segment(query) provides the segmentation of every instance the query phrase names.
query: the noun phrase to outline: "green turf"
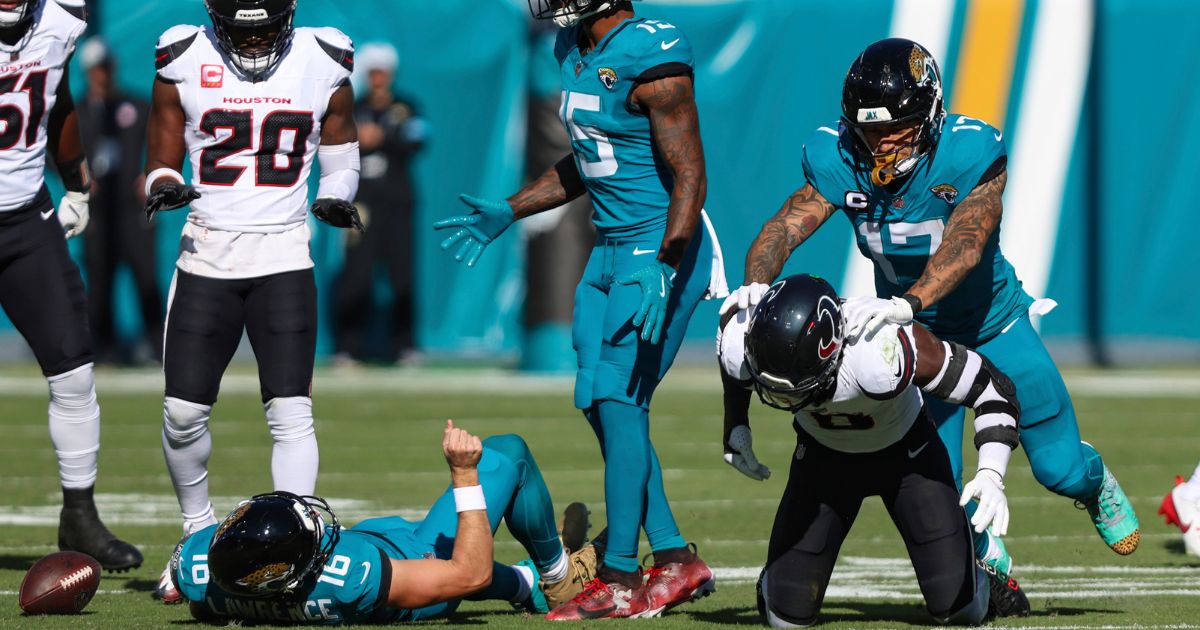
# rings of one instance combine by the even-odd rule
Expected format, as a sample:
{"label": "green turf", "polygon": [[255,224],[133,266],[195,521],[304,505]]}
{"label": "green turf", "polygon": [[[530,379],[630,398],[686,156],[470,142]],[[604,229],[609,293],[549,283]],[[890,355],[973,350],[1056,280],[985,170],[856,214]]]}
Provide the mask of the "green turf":
{"label": "green turf", "polygon": [[[1195,437],[1200,418],[1195,396],[1121,397],[1092,394],[1076,396],[1085,438],[1096,444],[1134,502],[1143,526],[1143,546],[1130,558],[1117,557],[1100,542],[1084,512],[1037,486],[1022,453],[1016,456],[1007,483],[1013,510],[1009,546],[1017,561],[1016,574],[1031,597],[1035,616],[998,626],[1143,627],[1193,623],[1200,615],[1200,568],[1183,552],[1177,531],[1166,528],[1154,512],[1174,473],[1189,473],[1200,454]],[[545,383],[532,394],[501,386],[483,395],[466,386],[426,387],[409,382],[420,379],[368,373],[382,383],[373,391],[348,393],[341,384],[360,380],[343,374],[340,381],[318,381],[315,406],[322,457],[319,492],[344,506],[343,519],[424,508],[441,492],[447,479],[439,448],[440,432],[446,416],[483,435],[515,431],[528,439],[559,506],[578,499],[591,504],[594,522],[603,523],[601,463],[593,435],[571,406],[570,380]],[[30,383],[24,394],[11,386],[0,398],[5,437],[0,446],[0,513],[34,522],[0,527],[0,626],[36,628],[169,627],[190,622],[186,607],[164,607],[149,596],[180,530],[160,447],[161,400],[152,387],[104,388],[113,375],[100,375],[104,425],[99,489],[102,508],[114,530],[143,548],[148,564],[127,575],[105,575],[100,592],[81,617],[22,617],[15,596],[24,571],[39,557],[53,550],[58,492],[56,470],[46,431],[44,387],[26,373],[3,375]],[[681,529],[713,567],[750,569],[763,563],[775,505],[783,487],[794,441],[786,415],[756,407],[754,428],[758,454],[776,473],[768,482],[751,482],[722,463],[720,456],[720,395],[707,373],[684,372],[669,379],[654,402],[653,433]],[[877,500],[868,502],[845,546],[824,611],[825,628],[903,627],[929,625],[897,535]],[[224,501],[269,489],[270,441],[257,395],[244,386],[222,396],[213,418],[212,494]],[[643,625],[667,628],[757,624],[752,582],[725,579],[715,595]],[[507,606],[465,603],[452,621],[501,628],[524,626],[539,620],[507,611]],[[522,555],[510,536],[498,537],[497,558],[516,562]],[[839,595],[837,588],[865,590],[865,595]],[[419,377],[436,384],[438,373]],[[455,371],[448,379],[471,380]]]}

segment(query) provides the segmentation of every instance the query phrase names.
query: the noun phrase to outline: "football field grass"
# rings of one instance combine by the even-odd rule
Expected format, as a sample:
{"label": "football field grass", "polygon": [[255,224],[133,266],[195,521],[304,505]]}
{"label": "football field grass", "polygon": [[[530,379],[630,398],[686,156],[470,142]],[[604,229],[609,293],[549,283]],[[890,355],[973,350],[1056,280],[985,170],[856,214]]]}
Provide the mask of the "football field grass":
{"label": "football field grass", "polygon": [[[1142,545],[1134,555],[1121,558],[1101,543],[1084,511],[1042,489],[1033,479],[1022,450],[1016,454],[1007,480],[1012,516],[1008,545],[1034,610],[1030,618],[997,621],[998,626],[1037,628],[1200,628],[1200,561],[1185,555],[1178,531],[1164,526],[1156,511],[1175,474],[1189,474],[1200,457],[1200,371],[1165,370],[1138,372],[1070,372],[1068,380],[1080,415],[1084,437],[1097,446],[1133,501],[1142,522]],[[490,370],[427,370],[322,372],[316,381],[314,406],[322,455],[318,493],[328,498],[345,525],[369,516],[396,514],[417,519],[449,481],[440,450],[441,428],[448,417],[481,436],[513,432],[527,438],[559,508],[574,500],[591,506],[594,534],[604,523],[601,461],[593,434],[571,404],[571,379],[521,378]],[[104,417],[98,499],[103,517],[118,534],[142,547],[147,563],[129,574],[105,574],[96,598],[80,617],[24,617],[17,606],[17,590],[26,568],[55,547],[59,495],[56,467],[46,428],[46,384],[34,371],[0,371],[0,626],[39,628],[175,627],[192,624],[186,606],[163,607],[149,595],[179,535],[179,515],[161,454],[161,373],[101,371],[98,380]],[[690,368],[672,372],[656,397],[651,418],[654,441],[664,466],[668,493],[683,533],[718,572],[718,593],[639,626],[677,628],[757,625],[754,586],[795,442],[787,415],[755,404],[753,424],[757,454],[775,473],[768,482],[753,482],[721,461],[721,395],[714,371]],[[823,620],[829,629],[931,626],[898,534],[876,498],[864,507],[844,547],[825,602]],[[270,489],[270,442],[253,373],[241,366],[227,376],[212,421],[211,488],[218,513],[229,511],[237,499]],[[497,603],[464,603],[449,622],[511,629],[544,622]],[[497,560],[515,562],[524,554],[503,527],[496,548]]]}

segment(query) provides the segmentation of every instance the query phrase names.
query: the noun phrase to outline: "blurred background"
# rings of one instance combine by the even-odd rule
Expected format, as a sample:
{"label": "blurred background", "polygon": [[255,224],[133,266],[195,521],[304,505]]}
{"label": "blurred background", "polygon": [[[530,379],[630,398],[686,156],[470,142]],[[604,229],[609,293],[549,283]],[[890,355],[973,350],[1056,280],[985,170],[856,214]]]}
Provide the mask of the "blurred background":
{"label": "blurred background", "polygon": [[[1200,265],[1200,247],[1192,243],[1194,147],[1200,144],[1200,82],[1190,58],[1200,33],[1200,5],[1182,0],[649,0],[634,5],[639,14],[672,22],[687,33],[696,52],[696,87],[709,173],[708,210],[721,239],[730,286],[741,284],[744,253],[763,222],[804,182],[799,153],[810,132],[837,120],[842,77],[856,53],[874,40],[897,35],[917,40],[931,50],[941,66],[949,111],[990,121],[1005,133],[1011,161],[1001,245],[1032,296],[1056,298],[1060,307],[1042,321],[1041,330],[1059,361],[1102,364],[1200,363],[1200,297],[1189,280]],[[552,49],[554,31],[530,21],[525,0],[301,0],[295,25],[340,27],[358,46],[356,89],[364,171],[360,199],[369,228],[361,237],[315,224],[313,247],[321,303],[319,357],[335,364],[461,362],[511,366],[534,372],[572,372],[575,363],[569,335],[573,288],[592,243],[586,199],[518,226],[490,247],[472,270],[440,251],[433,221],[462,211],[460,192],[500,199],[570,150],[557,116],[559,87]],[[141,152],[156,38],[174,23],[208,23],[202,0],[91,0],[90,37],[75,56],[72,79],[97,177],[92,226],[70,245],[87,278],[100,360],[113,364],[156,362],[163,310],[185,214],[164,214],[149,228],[141,218]],[[848,221],[835,217],[793,256],[785,271],[823,274],[845,295],[872,293],[870,263],[855,250]],[[681,361],[710,361],[718,303],[698,309]],[[0,315],[0,362],[29,362],[26,345]]]}

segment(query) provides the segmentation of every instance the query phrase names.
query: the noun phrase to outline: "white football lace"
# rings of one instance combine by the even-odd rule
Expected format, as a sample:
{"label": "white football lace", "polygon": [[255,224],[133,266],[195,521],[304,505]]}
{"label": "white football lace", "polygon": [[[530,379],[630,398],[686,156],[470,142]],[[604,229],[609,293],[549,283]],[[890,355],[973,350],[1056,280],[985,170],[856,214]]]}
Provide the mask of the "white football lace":
{"label": "white football lace", "polygon": [[93,572],[92,566],[84,566],[84,567],[59,580],[60,582],[60,586],[65,589],[69,588],[91,576]]}

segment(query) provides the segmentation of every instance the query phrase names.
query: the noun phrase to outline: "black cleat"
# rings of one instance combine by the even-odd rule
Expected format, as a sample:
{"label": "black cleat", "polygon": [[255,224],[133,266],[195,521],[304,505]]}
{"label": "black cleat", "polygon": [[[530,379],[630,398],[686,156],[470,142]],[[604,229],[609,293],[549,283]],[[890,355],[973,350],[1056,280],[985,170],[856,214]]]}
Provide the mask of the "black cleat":
{"label": "black cleat", "polygon": [[986,573],[989,584],[989,601],[987,619],[1027,616],[1031,611],[1031,606],[1024,592],[1016,580],[1007,575],[996,570],[981,561],[977,560],[977,565]]}
{"label": "black cleat", "polygon": [[117,538],[101,521],[92,498],[92,488],[81,490],[64,490],[64,506],[60,514],[60,522],[58,536],[58,545],[60,550],[81,552],[95,558],[106,571],[123,572],[140,567],[143,562],[143,556],[136,547]]}
{"label": "black cleat", "polygon": [[590,513],[586,505],[581,502],[572,502],[564,511],[560,529],[560,539],[568,554],[578,551],[587,543],[587,533],[590,528]]}

